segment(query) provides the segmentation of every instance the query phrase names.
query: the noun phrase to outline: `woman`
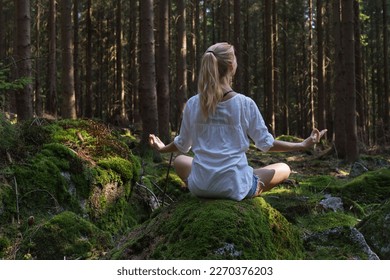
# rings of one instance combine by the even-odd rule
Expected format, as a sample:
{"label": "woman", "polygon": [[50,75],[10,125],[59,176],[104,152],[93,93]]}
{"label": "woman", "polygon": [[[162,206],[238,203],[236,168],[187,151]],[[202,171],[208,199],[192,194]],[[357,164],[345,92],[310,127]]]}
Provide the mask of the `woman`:
{"label": "woman", "polygon": [[178,152],[187,153],[191,148],[195,157],[181,155],[177,156],[173,164],[179,177],[186,182],[189,189],[195,196],[214,198],[226,198],[239,201],[243,199],[258,196],[262,193],[269,190],[289,177],[291,171],[288,165],[282,163],[278,163],[255,169],[248,165],[246,152],[249,148],[250,138],[254,141],[256,147],[263,151],[291,151],[308,149],[320,140],[326,130],[320,132],[315,128],[310,137],[299,143],[293,143],[275,140],[268,130],[256,104],[252,99],[236,92],[231,88],[231,82],[237,67],[237,63],[233,45],[226,43],[218,43],[209,47],[202,57],[198,85],[198,94],[189,99],[184,110],[180,133],[170,144],[166,145],[152,133],[149,138],[150,145],[161,153]]}

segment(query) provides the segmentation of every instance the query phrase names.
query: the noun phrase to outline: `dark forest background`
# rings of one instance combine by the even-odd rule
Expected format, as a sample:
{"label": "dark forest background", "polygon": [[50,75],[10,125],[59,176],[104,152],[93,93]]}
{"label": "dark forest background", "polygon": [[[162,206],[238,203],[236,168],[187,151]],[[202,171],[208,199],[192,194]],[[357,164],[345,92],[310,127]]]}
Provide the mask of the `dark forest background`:
{"label": "dark forest background", "polygon": [[313,127],[328,128],[327,136],[338,156],[350,162],[356,160],[361,152],[375,146],[386,147],[390,141],[389,96],[389,17],[390,4],[388,0],[226,0],[195,1],[191,0],[94,1],[64,0],[0,0],[0,109],[2,114],[20,121],[38,117],[53,118],[96,118],[118,126],[129,127],[140,131],[143,143],[151,132],[159,134],[164,141],[170,141],[172,131],[178,130],[182,110],[187,99],[196,93],[197,75],[201,56],[207,47],[215,42],[226,41],[235,46],[239,66],[234,82],[234,90],[253,98],[258,105],[271,132],[276,135],[285,134],[306,137]]}

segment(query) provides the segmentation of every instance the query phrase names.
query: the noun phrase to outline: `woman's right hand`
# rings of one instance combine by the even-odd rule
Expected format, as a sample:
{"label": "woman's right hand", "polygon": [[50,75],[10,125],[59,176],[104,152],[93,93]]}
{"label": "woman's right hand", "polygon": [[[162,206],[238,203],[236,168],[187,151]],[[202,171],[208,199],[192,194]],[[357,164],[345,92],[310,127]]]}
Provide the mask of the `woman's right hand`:
{"label": "woman's right hand", "polygon": [[150,134],[149,137],[149,145],[156,150],[159,151],[165,147],[165,144],[159,139],[160,138],[154,135],[155,134]]}

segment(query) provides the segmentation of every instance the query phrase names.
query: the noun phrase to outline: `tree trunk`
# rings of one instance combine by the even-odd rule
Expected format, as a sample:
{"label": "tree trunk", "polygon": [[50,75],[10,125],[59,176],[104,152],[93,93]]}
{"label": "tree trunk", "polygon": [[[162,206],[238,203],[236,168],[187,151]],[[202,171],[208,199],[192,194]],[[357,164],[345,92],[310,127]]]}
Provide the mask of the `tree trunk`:
{"label": "tree trunk", "polygon": [[325,101],[325,97],[324,82],[325,78],[324,55],[324,50],[323,45],[324,47],[323,24],[323,13],[324,11],[323,0],[317,0],[317,25],[316,23],[317,31],[317,43],[318,47],[317,54],[317,69],[318,76],[317,74],[318,80],[318,110],[317,108],[318,116],[318,122],[317,127],[321,130],[326,128],[326,118]]}
{"label": "tree trunk", "polygon": [[159,22],[158,26],[159,28],[158,39],[159,43],[158,50],[158,58],[159,60],[156,68],[157,72],[157,93],[158,97],[157,99],[159,127],[159,136],[163,142],[167,142],[171,141],[170,132],[170,109],[169,80],[169,75],[170,71],[169,66],[169,0],[160,0],[159,5]]}
{"label": "tree trunk", "polygon": [[[17,46],[15,59],[17,64],[18,78],[27,78],[31,79],[31,29],[30,24],[31,20],[30,11],[30,0],[15,0],[17,22],[16,31],[16,44]],[[30,82],[17,92],[16,97],[16,101],[17,117],[18,121],[28,120],[33,117],[32,90],[31,82]]]}
{"label": "tree trunk", "polygon": [[187,96],[187,75],[186,54],[187,50],[186,31],[185,25],[186,21],[186,10],[184,0],[178,0],[177,3],[178,14],[177,27],[177,32],[178,36],[177,41],[177,87],[176,91],[177,93],[177,106],[176,121],[178,125],[179,123],[184,106]]}
{"label": "tree trunk", "polygon": [[74,78],[75,100],[76,112],[77,116],[83,116],[83,111],[84,109],[82,96],[81,91],[80,71],[79,54],[79,44],[80,46],[79,37],[79,0],[74,0],[73,11],[73,16],[74,28],[73,32],[74,36],[73,58],[74,62]]}
{"label": "tree trunk", "polygon": [[235,52],[237,60],[238,67],[234,78],[234,87],[236,91],[241,92],[242,88],[242,65],[242,50],[241,46],[242,42],[241,37],[241,9],[240,0],[234,0],[234,35],[233,44],[235,48]]}
{"label": "tree trunk", "polygon": [[[130,84],[129,88],[130,92],[128,95],[128,102],[129,106],[127,115],[128,113],[130,123],[136,124],[140,123],[139,107],[138,82],[138,35],[139,33],[131,28],[129,28],[129,47],[130,51],[129,58],[129,69],[132,69],[129,72],[129,78]],[[136,26],[138,17],[137,0],[130,0],[130,11],[131,13],[129,17],[130,22],[130,26]]]}
{"label": "tree trunk", "polygon": [[86,67],[85,72],[86,70],[85,85],[85,114],[84,114],[86,118],[93,118],[93,107],[94,101],[92,89],[92,18],[91,20],[92,14],[92,9],[91,4],[92,0],[87,0],[86,23],[86,33],[87,31],[86,46],[85,52],[86,54]]}
{"label": "tree trunk", "polygon": [[273,46],[273,41],[272,10],[272,0],[265,0],[265,57],[266,69],[265,92],[266,103],[265,101],[266,108],[265,109],[266,123],[268,127],[271,134],[275,135],[275,123],[274,100],[274,74],[273,67],[274,69],[273,61],[274,63]]}
{"label": "tree trunk", "polygon": [[72,0],[63,0],[60,2],[61,8],[61,23],[62,65],[62,103],[61,114],[63,118],[76,119],[75,95],[74,82],[73,50],[74,46],[73,44],[72,31],[72,19],[71,15],[72,9]]}
{"label": "tree trunk", "polygon": [[344,0],[342,8],[342,23],[343,45],[343,50],[349,50],[344,52],[345,66],[345,86],[344,86],[347,106],[345,106],[345,121],[346,143],[346,160],[351,163],[357,160],[359,156],[357,137],[356,114],[356,95],[355,72],[355,53],[354,30],[354,17],[353,0]]}
{"label": "tree trunk", "polygon": [[368,140],[366,118],[367,120],[366,112],[365,108],[367,104],[367,100],[365,91],[363,86],[362,59],[362,54],[360,40],[361,35],[360,26],[360,19],[359,21],[360,13],[359,0],[354,0],[354,10],[355,32],[355,65],[356,87],[356,99],[357,117],[358,135],[360,140],[364,143],[368,145]]}
{"label": "tree trunk", "polygon": [[282,32],[282,44],[283,50],[282,65],[282,82],[281,80],[282,88],[281,86],[283,98],[282,107],[282,116],[283,121],[282,128],[282,133],[288,135],[290,134],[289,120],[288,91],[288,79],[287,72],[288,56],[289,58],[288,51],[288,34],[287,36],[288,28],[288,22],[287,3],[283,1],[283,13],[282,17],[283,17],[282,21],[283,27],[284,32]]}
{"label": "tree trunk", "polygon": [[313,1],[309,0],[309,25],[308,23],[309,29],[308,47],[309,67],[309,90],[310,112],[310,124],[311,128],[315,128],[315,109],[314,102],[315,104],[314,97],[314,62],[313,45],[314,47],[313,40],[313,29],[312,25],[313,21]]}
{"label": "tree trunk", "polygon": [[[4,10],[4,5],[3,0],[0,0],[0,38],[5,38],[5,33],[6,35],[5,28],[5,20],[4,13],[3,8]],[[3,39],[1,40],[0,41],[0,61],[2,61],[5,57],[5,51],[6,49],[5,44],[5,40]]]}
{"label": "tree trunk", "polygon": [[346,156],[346,137],[345,116],[344,116],[346,109],[346,99],[343,81],[344,77],[343,55],[343,51],[341,41],[341,17],[340,0],[334,0],[333,5],[333,22],[334,42],[335,48],[334,81],[335,103],[334,121],[335,139],[335,145],[337,154],[340,158],[344,159]]}
{"label": "tree trunk", "polygon": [[46,98],[46,111],[55,117],[57,117],[57,75],[56,50],[57,46],[56,41],[56,7],[55,0],[49,0],[48,33],[49,42],[48,65],[48,71],[47,75],[48,85],[48,92]]}
{"label": "tree trunk", "polygon": [[143,129],[141,143],[141,144],[145,150],[148,142],[149,134],[157,134],[158,130],[157,102],[156,85],[155,60],[154,24],[153,23],[153,0],[144,0],[139,2],[140,8],[140,26],[139,24],[140,32],[140,80],[139,84],[140,104],[140,111]]}
{"label": "tree trunk", "polygon": [[123,42],[122,37],[123,39],[122,24],[122,0],[116,0],[116,19],[115,28],[116,32],[115,37],[116,45],[115,43],[116,51],[116,58],[115,62],[116,66],[115,84],[116,93],[114,103],[114,115],[115,121],[117,125],[125,126],[128,123],[126,115],[125,104],[125,99],[124,80],[122,63],[122,46]]}
{"label": "tree trunk", "polygon": [[273,109],[275,113],[278,116],[275,116],[275,126],[274,133],[279,135],[280,131],[280,125],[276,126],[276,120],[278,119],[280,124],[280,120],[279,115],[280,115],[279,104],[279,74],[278,51],[278,23],[277,10],[276,12],[277,6],[277,0],[273,0],[272,3],[272,33],[273,33],[272,37],[273,43],[272,42],[273,48],[273,85],[274,105]]}
{"label": "tree trunk", "polygon": [[[42,117],[43,113],[43,101],[41,93],[41,81],[40,79],[42,75],[40,68],[40,59],[35,59],[35,83],[34,87],[35,99],[35,110],[36,114],[38,117]],[[36,38],[35,51],[35,56],[39,58],[40,56],[41,58],[41,47],[40,40],[41,18],[42,14],[41,7],[42,4],[40,0],[36,1],[36,13],[35,34]]]}
{"label": "tree trunk", "polygon": [[383,56],[384,60],[383,65],[384,74],[383,72],[384,80],[384,115],[384,125],[385,131],[390,131],[390,118],[389,105],[390,101],[389,86],[389,72],[388,67],[389,69],[388,62],[389,58],[388,53],[388,23],[387,14],[388,10],[387,8],[389,4],[388,5],[388,0],[382,0],[383,12]]}

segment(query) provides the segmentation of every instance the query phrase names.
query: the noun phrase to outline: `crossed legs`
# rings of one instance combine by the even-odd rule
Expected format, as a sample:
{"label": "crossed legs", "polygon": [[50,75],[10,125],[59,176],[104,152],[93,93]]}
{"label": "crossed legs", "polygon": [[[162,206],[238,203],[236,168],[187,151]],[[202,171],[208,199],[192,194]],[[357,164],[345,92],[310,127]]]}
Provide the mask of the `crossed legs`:
{"label": "crossed legs", "polygon": [[[258,169],[254,169],[254,174],[258,176],[259,178],[264,184],[262,192],[268,191],[288,178],[291,172],[290,168],[287,164],[283,163],[276,163]],[[188,177],[191,171],[191,169],[193,158],[188,156],[182,155],[178,155],[174,161],[173,165],[178,176],[185,182],[187,182]]]}

